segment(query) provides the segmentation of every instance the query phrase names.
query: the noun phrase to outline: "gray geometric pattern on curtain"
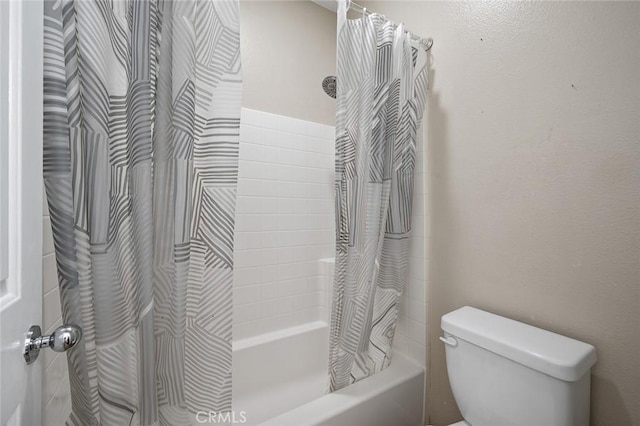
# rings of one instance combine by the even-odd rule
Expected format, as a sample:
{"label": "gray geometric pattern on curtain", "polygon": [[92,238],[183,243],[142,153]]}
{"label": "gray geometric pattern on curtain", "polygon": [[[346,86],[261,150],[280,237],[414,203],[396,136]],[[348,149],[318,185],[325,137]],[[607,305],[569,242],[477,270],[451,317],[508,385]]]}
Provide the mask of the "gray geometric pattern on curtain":
{"label": "gray geometric pattern on curtain", "polygon": [[417,133],[426,102],[428,73],[426,52],[412,41],[401,25],[397,27],[378,14],[351,20],[346,19],[346,0],[340,0],[338,10],[337,101],[336,136],[336,257],[330,337],[330,391],[335,391],[382,370],[389,365],[400,297],[408,277],[409,246]]}
{"label": "gray geometric pattern on curtain", "polygon": [[68,354],[72,409],[67,425],[193,425],[195,411],[220,412],[231,410],[231,366],[233,235],[237,179],[241,81],[238,1],[201,0],[165,1],[151,0],[105,1],[45,1],[44,80],[44,177],[54,237],[64,323],[76,323],[84,329],[84,339]]}

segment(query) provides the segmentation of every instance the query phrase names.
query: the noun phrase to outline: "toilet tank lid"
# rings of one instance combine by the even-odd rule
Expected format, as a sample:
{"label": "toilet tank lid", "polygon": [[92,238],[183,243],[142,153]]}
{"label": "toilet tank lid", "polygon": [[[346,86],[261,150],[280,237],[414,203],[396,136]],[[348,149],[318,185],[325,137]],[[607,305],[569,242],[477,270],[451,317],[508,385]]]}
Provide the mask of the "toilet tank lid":
{"label": "toilet tank lid", "polygon": [[520,322],[471,307],[465,306],[443,316],[441,322],[442,329],[449,334],[531,368],[561,380],[568,381],[577,381],[591,368],[596,361],[596,354],[595,349],[592,345]]}

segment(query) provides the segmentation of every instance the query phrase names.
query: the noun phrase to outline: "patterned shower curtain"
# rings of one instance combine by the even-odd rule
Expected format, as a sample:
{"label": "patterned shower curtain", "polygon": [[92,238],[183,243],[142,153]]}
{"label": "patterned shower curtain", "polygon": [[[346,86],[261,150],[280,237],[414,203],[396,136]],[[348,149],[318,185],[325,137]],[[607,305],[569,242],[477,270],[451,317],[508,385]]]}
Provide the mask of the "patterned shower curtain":
{"label": "patterned shower curtain", "polygon": [[233,238],[237,175],[241,80],[239,36],[239,8],[236,0],[124,0],[120,1],[46,0],[45,5],[44,84],[44,178],[54,236],[63,321],[80,325],[85,334],[78,346],[68,352],[72,407],[68,425],[195,425],[194,412],[224,412],[231,409],[231,353]]}
{"label": "patterned shower curtain", "polygon": [[375,14],[348,21],[346,0],[339,0],[338,13],[337,114],[336,123],[336,258],[330,338],[330,391],[334,391],[382,370],[389,364],[401,293],[408,278],[408,269],[416,138],[425,105],[427,92],[427,53],[410,38],[401,25],[396,28],[382,16]]}

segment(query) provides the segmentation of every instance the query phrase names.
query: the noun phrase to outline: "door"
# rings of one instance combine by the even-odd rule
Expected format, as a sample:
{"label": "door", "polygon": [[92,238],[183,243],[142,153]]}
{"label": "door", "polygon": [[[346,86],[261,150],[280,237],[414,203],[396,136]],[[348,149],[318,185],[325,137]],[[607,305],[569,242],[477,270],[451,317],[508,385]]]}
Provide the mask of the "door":
{"label": "door", "polygon": [[0,0],[0,425],[15,426],[36,426],[41,424],[42,357],[29,366],[24,362],[23,351],[26,334],[31,325],[40,325],[42,321],[42,135],[42,40],[43,14],[41,1],[15,0]]}

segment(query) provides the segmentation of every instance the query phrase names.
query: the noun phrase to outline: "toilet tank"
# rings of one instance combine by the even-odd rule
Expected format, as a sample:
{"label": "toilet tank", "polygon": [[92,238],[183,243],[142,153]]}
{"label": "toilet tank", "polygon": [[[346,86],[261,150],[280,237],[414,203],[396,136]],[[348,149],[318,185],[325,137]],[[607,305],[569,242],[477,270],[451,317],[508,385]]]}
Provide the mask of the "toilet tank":
{"label": "toilet tank", "polygon": [[501,425],[536,426],[585,426],[589,424],[590,386],[590,370],[596,360],[595,348],[588,344],[516,321],[467,306],[444,315],[441,324],[445,337],[440,339],[445,342],[447,368],[450,384],[458,406],[465,420],[473,426],[497,426]]}

